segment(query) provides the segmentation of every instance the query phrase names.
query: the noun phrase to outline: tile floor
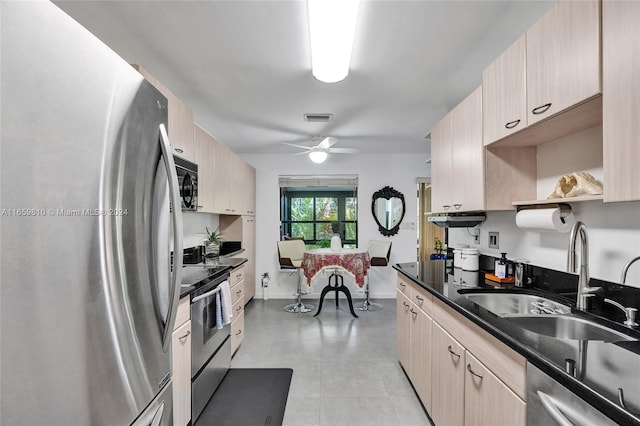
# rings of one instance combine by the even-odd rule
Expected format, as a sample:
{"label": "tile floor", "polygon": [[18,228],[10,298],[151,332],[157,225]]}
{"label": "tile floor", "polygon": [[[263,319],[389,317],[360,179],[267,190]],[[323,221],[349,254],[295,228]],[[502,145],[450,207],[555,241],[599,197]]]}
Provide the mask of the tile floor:
{"label": "tile floor", "polygon": [[[254,300],[245,309],[245,338],[232,360],[232,368],[288,367],[294,370],[283,426],[392,426],[413,426],[430,425],[429,420],[397,360],[396,353],[396,323],[395,300],[376,300],[384,305],[384,310],[373,312],[357,312],[360,318],[353,318],[349,312],[346,300],[342,300],[336,311],[334,299],[326,299],[321,314],[314,318],[313,313],[295,314],[286,312],[281,308],[292,301],[280,299]],[[307,300],[317,307],[317,301]]]}

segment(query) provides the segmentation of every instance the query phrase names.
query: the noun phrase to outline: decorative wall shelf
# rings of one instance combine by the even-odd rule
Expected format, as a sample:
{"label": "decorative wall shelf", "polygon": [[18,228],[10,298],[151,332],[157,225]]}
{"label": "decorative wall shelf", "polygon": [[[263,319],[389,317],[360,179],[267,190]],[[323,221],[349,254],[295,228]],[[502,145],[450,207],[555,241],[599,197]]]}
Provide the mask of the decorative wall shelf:
{"label": "decorative wall shelf", "polygon": [[595,201],[603,201],[605,195],[592,195],[588,196],[583,196],[568,198],[549,199],[539,200],[518,201],[512,202],[512,206],[536,205],[555,204],[565,203],[567,204],[576,202]]}

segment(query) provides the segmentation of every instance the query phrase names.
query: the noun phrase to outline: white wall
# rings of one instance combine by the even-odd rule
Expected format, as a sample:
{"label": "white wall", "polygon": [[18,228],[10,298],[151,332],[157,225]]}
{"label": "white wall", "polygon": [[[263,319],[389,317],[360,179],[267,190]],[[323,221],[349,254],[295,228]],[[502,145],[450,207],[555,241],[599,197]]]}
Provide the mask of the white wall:
{"label": "white wall", "polygon": [[[619,283],[623,265],[632,258],[640,255],[640,202],[616,204],[603,204],[600,200],[580,203],[575,203],[572,210],[577,220],[582,221],[588,227],[590,273],[592,277]],[[565,271],[567,250],[569,238],[569,233],[545,233],[519,229],[515,225],[515,211],[487,213],[487,221],[481,225],[480,245],[476,246],[466,228],[450,229],[449,236],[449,244],[467,244],[479,248],[481,253],[498,257],[500,252],[507,252],[510,259],[521,258],[527,259],[533,264],[554,270]],[[627,284],[640,287],[640,261],[631,267],[627,276]],[[488,234],[491,230],[499,232],[499,249],[488,249]]]}
{"label": "white wall", "polygon": [[219,227],[219,216],[216,214],[189,212],[183,212],[183,247],[186,248],[202,245],[202,241],[207,237],[205,228],[208,227],[211,232]]}
{"label": "white wall", "polygon": [[[296,157],[279,154],[242,154],[242,158],[256,168],[256,283],[260,282],[259,278],[264,272],[268,272],[271,278],[268,297],[291,299],[296,285],[295,277],[290,277],[288,273],[279,272],[276,244],[279,238],[280,217],[278,175],[355,174],[359,175],[358,200],[358,245],[364,248],[370,239],[389,239],[393,242],[391,256],[391,264],[402,262],[415,261],[417,257],[417,233],[416,229],[417,215],[416,177],[426,175],[428,171],[425,164],[426,155],[408,154],[384,155],[363,154],[357,155],[330,155],[324,164],[314,164],[305,156]],[[385,237],[380,234],[371,212],[372,194],[385,186],[390,186],[404,194],[407,210],[402,225],[412,224],[412,229],[402,229],[395,236]],[[372,268],[371,275],[371,297],[376,298],[394,298],[396,282],[394,270],[389,266]],[[326,278],[319,275],[314,285],[310,298],[319,298],[319,294],[326,283]],[[353,279],[345,277],[345,283],[354,295]],[[262,298],[262,289],[257,288],[256,298]],[[360,293],[355,297],[363,297]]]}

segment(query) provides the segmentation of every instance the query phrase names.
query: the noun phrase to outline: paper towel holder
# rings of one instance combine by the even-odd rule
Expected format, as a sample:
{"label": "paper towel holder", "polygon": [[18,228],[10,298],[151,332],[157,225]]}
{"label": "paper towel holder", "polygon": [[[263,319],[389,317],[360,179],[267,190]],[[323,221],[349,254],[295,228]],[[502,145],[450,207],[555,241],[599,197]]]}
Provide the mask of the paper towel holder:
{"label": "paper towel holder", "polygon": [[520,212],[522,210],[542,209],[559,208],[560,210],[560,217],[563,219],[570,215],[572,211],[571,205],[564,203],[546,203],[544,204],[518,205],[517,212]]}

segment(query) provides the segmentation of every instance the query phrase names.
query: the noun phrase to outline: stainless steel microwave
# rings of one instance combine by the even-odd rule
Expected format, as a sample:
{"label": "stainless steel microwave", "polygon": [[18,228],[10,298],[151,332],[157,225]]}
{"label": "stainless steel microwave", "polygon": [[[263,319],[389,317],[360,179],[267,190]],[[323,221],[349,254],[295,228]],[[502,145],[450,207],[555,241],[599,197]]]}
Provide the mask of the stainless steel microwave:
{"label": "stainless steel microwave", "polygon": [[198,165],[180,157],[174,156],[174,161],[176,166],[182,211],[197,211],[198,205]]}

